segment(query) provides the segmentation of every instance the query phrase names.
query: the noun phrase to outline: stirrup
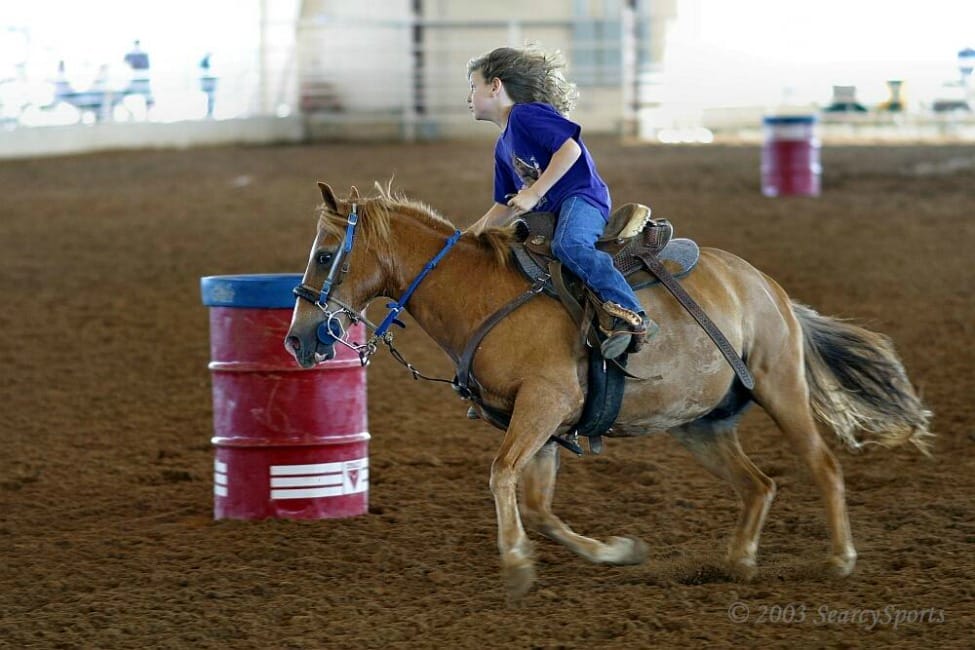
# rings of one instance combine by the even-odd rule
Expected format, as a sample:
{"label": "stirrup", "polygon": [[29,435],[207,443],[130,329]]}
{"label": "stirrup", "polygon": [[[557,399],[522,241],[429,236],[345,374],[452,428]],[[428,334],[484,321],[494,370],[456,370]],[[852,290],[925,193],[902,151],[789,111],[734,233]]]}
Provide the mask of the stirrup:
{"label": "stirrup", "polygon": [[600,352],[603,358],[607,360],[615,359],[627,352],[638,335],[626,330],[617,330],[609,335],[600,345]]}

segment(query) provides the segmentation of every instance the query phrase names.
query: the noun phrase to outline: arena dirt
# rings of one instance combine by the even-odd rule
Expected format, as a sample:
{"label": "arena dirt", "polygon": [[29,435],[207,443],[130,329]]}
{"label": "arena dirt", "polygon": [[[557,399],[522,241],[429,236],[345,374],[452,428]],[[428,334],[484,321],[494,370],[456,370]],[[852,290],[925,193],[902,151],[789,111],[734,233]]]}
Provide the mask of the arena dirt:
{"label": "arena dirt", "polygon": [[[590,144],[617,202],[646,201],[682,235],[735,252],[777,279],[795,299],[890,335],[934,416],[937,439],[933,459],[909,449],[848,452],[827,432],[844,468],[859,565],[848,580],[825,578],[826,530],[819,494],[767,417],[755,408],[742,425],[743,446],[780,487],[762,538],[759,575],[752,584],[733,582],[721,568],[720,558],[737,515],[736,498],[667,436],[608,441],[603,456],[564,457],[554,507],[578,531],[595,536],[634,534],[650,544],[649,561],[635,568],[593,566],[551,542],[536,538],[539,583],[518,606],[507,604],[501,584],[488,472],[500,433],[465,417],[466,406],[444,385],[419,382],[384,354],[368,369],[371,472],[370,513],[359,518],[325,521],[212,521],[211,411],[207,314],[197,288],[202,275],[301,271],[313,235],[320,178],[343,190],[394,178],[394,187],[437,208],[458,225],[467,225],[490,205],[491,142],[403,145],[319,145],[114,153],[0,163],[0,380],[3,416],[0,420],[0,648],[325,648],[970,647],[975,636],[973,491],[975,487],[973,379],[975,172],[975,147],[825,147],[822,197],[767,199],[759,194],[759,151],[755,146],[661,148],[594,139]],[[398,346],[424,373],[450,376],[449,360],[413,325],[399,335]]]}

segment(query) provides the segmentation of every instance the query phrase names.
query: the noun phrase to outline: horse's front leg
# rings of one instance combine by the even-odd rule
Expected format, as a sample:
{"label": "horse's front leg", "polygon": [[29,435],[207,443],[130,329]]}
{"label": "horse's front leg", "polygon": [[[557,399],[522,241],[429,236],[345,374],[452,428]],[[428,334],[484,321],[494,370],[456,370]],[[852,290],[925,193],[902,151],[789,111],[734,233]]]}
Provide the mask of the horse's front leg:
{"label": "horse's front leg", "polygon": [[522,504],[526,526],[565,546],[577,554],[597,564],[631,565],[644,563],[648,555],[648,548],[645,542],[636,538],[615,536],[604,542],[578,534],[551,511],[559,462],[559,451],[556,442],[548,442],[534,457],[522,475]]}
{"label": "horse's front leg", "polygon": [[502,571],[510,598],[517,598],[527,592],[534,582],[535,576],[531,545],[522,524],[517,501],[518,483],[523,471],[562,423],[566,416],[572,412],[572,404],[555,390],[541,391],[528,390],[523,386],[516,399],[511,422],[491,468],[490,486],[495,500],[498,524],[498,544],[501,557]]}

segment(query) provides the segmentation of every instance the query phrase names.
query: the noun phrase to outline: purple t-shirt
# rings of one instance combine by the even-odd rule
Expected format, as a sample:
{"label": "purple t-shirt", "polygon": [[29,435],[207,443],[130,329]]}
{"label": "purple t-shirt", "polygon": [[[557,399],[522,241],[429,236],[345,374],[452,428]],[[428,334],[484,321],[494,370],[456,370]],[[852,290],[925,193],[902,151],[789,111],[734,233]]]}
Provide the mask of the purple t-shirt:
{"label": "purple t-shirt", "polygon": [[550,105],[542,103],[517,103],[510,111],[506,128],[498,138],[495,149],[494,201],[503,205],[507,204],[508,196],[533,183],[548,166],[552,156],[570,137],[579,144],[583,154],[546,194],[535,207],[536,210],[557,213],[565,200],[573,196],[582,196],[602,210],[604,217],[608,216],[611,205],[608,187],[598,174],[593,161],[580,136],[581,127],[562,116]]}

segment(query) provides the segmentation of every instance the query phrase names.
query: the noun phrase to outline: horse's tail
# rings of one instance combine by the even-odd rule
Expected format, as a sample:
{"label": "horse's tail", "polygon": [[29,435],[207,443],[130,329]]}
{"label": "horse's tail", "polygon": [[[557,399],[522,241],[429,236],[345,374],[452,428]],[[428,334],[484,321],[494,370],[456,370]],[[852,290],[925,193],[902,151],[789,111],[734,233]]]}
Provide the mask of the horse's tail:
{"label": "horse's tail", "polygon": [[[803,333],[806,376],[810,391],[811,404],[816,417],[833,428],[839,437],[852,448],[859,448],[866,444],[880,444],[889,448],[910,442],[926,455],[930,455],[930,439],[934,436],[928,430],[928,423],[932,413],[926,409],[910,383],[890,338],[844,321],[823,316],[803,305],[793,302],[793,310],[801,325]],[[858,429],[870,434],[870,440],[861,441],[855,435]]]}

